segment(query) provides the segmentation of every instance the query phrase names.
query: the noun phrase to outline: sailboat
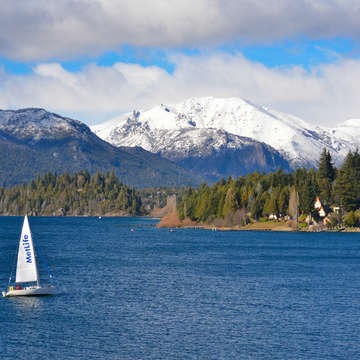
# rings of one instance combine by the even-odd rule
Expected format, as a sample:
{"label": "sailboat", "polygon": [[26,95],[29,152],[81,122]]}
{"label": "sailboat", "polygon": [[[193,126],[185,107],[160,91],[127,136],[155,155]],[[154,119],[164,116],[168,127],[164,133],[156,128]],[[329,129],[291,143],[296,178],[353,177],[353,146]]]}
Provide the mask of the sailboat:
{"label": "sailboat", "polygon": [[11,285],[11,274],[9,280],[8,291],[3,291],[2,293],[3,297],[20,296],[40,296],[55,294],[55,286],[41,286],[40,283],[38,270],[36,261],[34,244],[33,243],[32,236],[27,215],[24,218],[18,250],[15,285]]}

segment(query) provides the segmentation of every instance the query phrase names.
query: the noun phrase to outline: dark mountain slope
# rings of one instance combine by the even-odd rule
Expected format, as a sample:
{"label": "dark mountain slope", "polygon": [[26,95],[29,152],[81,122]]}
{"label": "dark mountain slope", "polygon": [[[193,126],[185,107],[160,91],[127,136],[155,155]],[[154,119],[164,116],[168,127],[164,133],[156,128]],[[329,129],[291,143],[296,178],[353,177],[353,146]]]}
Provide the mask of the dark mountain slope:
{"label": "dark mountain slope", "polygon": [[116,174],[124,183],[139,187],[179,185],[200,183],[202,179],[186,171],[172,162],[139,148],[117,148],[99,138],[83,123],[48,112],[42,109],[24,109],[16,111],[6,110],[0,110],[0,185],[13,185],[34,178],[38,173],[42,174],[49,171],[61,173],[66,171],[72,173],[79,170],[88,169],[90,173],[114,169]]}

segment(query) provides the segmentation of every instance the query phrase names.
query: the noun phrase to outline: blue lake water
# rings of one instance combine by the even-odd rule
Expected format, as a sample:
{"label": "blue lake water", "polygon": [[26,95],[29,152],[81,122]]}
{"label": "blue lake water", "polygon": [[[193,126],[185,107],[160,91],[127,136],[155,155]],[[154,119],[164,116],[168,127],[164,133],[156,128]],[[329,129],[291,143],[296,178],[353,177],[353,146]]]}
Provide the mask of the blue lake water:
{"label": "blue lake water", "polygon": [[[136,218],[53,218],[29,217],[35,240],[59,284],[63,287],[62,293],[51,297],[31,298],[0,298],[0,359],[266,359],[359,359],[360,346],[360,234],[318,233],[225,232],[188,229],[173,230],[155,229],[155,220]],[[13,263],[22,222],[22,217],[0,217],[0,290],[5,290]],[[46,276],[46,269],[40,264],[40,276]]]}

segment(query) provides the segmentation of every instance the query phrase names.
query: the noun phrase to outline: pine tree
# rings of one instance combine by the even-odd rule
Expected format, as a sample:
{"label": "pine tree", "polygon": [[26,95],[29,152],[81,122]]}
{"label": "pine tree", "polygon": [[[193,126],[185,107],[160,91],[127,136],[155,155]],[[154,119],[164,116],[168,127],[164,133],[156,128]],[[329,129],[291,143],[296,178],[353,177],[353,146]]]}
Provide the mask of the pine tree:
{"label": "pine tree", "polygon": [[343,207],[346,211],[355,210],[360,207],[360,156],[357,150],[355,153],[349,152],[342,166],[339,170],[337,178],[334,187],[334,191],[335,199],[336,203]]}
{"label": "pine tree", "polygon": [[236,195],[233,187],[231,186],[230,186],[227,191],[224,203],[223,210],[223,217],[225,217],[229,214],[233,214],[238,208],[238,204],[236,200]]}
{"label": "pine tree", "polygon": [[310,169],[305,178],[303,183],[298,187],[299,195],[299,205],[300,211],[306,214],[313,214],[314,208],[314,203],[317,195],[319,191],[318,184],[316,179],[317,175],[314,169]]}
{"label": "pine tree", "polygon": [[281,216],[285,216],[287,212],[288,208],[289,200],[290,193],[289,195],[289,190],[288,186],[283,187],[283,188],[280,193],[279,200],[279,211]]}
{"label": "pine tree", "polygon": [[332,187],[335,176],[335,169],[332,163],[331,155],[329,151],[324,148],[322,153],[320,157],[319,165],[317,175],[317,180],[319,188],[320,196],[321,200],[326,204],[330,204],[332,196]]}

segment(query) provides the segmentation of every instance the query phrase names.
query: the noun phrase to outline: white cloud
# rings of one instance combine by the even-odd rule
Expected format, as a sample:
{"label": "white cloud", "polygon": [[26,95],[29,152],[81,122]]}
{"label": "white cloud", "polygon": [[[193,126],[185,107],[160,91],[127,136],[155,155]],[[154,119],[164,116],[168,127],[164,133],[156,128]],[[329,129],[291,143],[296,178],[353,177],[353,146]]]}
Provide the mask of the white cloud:
{"label": "white cloud", "polygon": [[175,103],[191,96],[242,97],[257,103],[300,116],[309,122],[327,124],[335,124],[349,118],[360,118],[360,104],[357,97],[360,92],[360,60],[339,60],[337,64],[325,65],[314,68],[309,72],[300,67],[294,67],[270,69],[261,64],[249,61],[240,54],[231,55],[220,53],[218,54],[194,56],[173,55],[170,61],[175,62],[175,70],[172,75],[157,66],[145,67],[135,64],[118,63],[111,67],[102,67],[92,64],[75,73],[70,73],[57,63],[46,63],[38,65],[30,75],[13,75],[0,70],[0,107],[5,108],[14,108],[38,106],[57,112],[74,116],[90,124],[100,121],[126,111],[145,108],[161,103]]}
{"label": "white cloud", "polygon": [[360,3],[356,0],[198,0],[131,0],[28,0],[18,1],[6,0],[0,2],[0,55],[19,60],[41,60],[70,58],[85,54],[90,55],[98,54],[110,49],[115,50],[124,44],[149,47],[156,46],[173,48],[178,46],[189,47],[215,46],[226,42],[239,41],[243,43],[268,43],[275,40],[303,36],[314,38],[326,38],[342,36],[360,40]]}

